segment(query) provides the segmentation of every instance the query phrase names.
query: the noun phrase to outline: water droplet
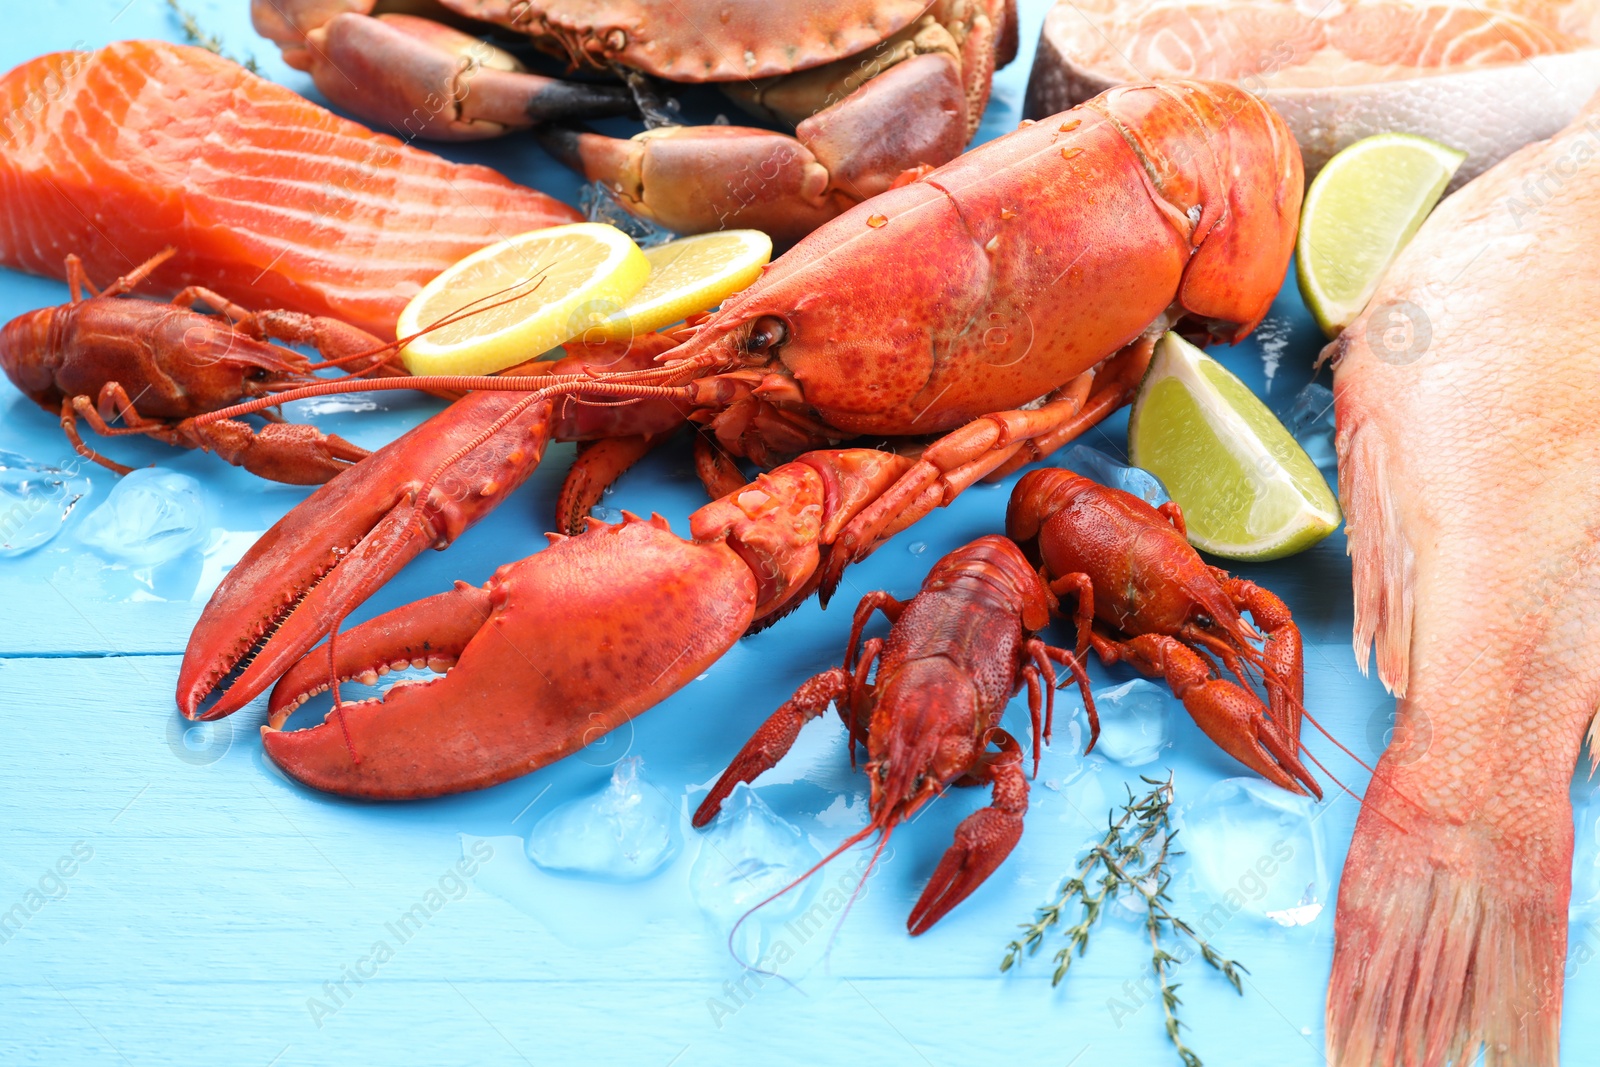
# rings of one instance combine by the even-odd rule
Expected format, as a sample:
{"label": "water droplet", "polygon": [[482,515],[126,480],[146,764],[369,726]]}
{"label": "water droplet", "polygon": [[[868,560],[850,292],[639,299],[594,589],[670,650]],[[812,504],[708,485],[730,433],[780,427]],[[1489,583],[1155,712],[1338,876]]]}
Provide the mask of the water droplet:
{"label": "water droplet", "polygon": [[1033,125],[1037,122],[1031,119],[1024,119],[1019,122],[1018,129],[1024,129]]}
{"label": "water droplet", "polygon": [[112,559],[140,565],[150,565],[168,561],[201,544],[208,530],[205,500],[199,483],[192,477],[167,469],[155,467],[136,470],[120,479],[112,489],[105,502],[88,515],[78,533],[79,539]]}
{"label": "water droplet", "polygon": [[608,784],[596,793],[564,803],[538,821],[530,834],[526,852],[540,868],[610,881],[638,881],[653,875],[678,851],[674,828],[677,816],[671,805],[642,775],[642,758],[634,756],[619,761]]}
{"label": "water droplet", "polygon": [[1325,471],[1336,468],[1334,395],[1330,389],[1316,382],[1310,382],[1296,395],[1284,419],[1284,424],[1317,466]]}
{"label": "water droplet", "polygon": [[16,453],[0,450],[0,556],[20,555],[46,544],[58,534],[76,507],[91,491],[90,481],[74,467],[67,469],[41,464]]}
{"label": "water droplet", "polygon": [[1146,470],[1121,463],[1110,456],[1086,445],[1075,445],[1064,454],[1061,464],[1081,475],[1108,487],[1119,489],[1140,498],[1153,507],[1158,507],[1170,499],[1159,479]]}
{"label": "water droplet", "polygon": [[991,237],[985,245],[985,251],[991,255],[997,252],[999,246],[998,235]]}
{"label": "water droplet", "polygon": [[1167,688],[1142,679],[1136,679],[1097,691],[1093,694],[1102,729],[1094,752],[1126,766],[1140,766],[1154,761],[1170,742],[1174,698]]}
{"label": "water droplet", "polygon": [[1212,785],[1195,805],[1181,815],[1184,846],[1202,887],[1215,897],[1241,901],[1243,911],[1285,927],[1314,923],[1323,911],[1329,884],[1323,834],[1314,802],[1253,777],[1225,779]]}
{"label": "water droplet", "polygon": [[925,542],[916,541],[908,545],[908,551],[913,555],[919,556],[925,553],[928,547]]}
{"label": "water droplet", "polygon": [[876,213],[869,216],[866,221],[868,226],[874,228],[880,228],[887,224],[888,219],[885,215]]}
{"label": "water droplet", "polygon": [[1064,147],[1061,152],[1061,155],[1064,160],[1070,160],[1081,154],[1083,150],[1081,147]]}
{"label": "water droplet", "polygon": [[1059,128],[1060,132],[1071,132],[1077,129],[1081,124],[1081,119],[1074,118],[1064,121]]}
{"label": "water droplet", "polygon": [[1018,213],[1013,209],[1009,207],[1002,207],[1000,214],[1001,219],[1008,221],[1016,217]]}

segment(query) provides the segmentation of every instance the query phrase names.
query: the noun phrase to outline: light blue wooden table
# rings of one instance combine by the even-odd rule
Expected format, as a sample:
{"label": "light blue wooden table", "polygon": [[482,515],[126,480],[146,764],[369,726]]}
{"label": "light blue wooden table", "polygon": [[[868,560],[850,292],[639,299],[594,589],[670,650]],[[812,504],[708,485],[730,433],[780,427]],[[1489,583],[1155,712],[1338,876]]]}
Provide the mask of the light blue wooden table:
{"label": "light blue wooden table", "polygon": [[[565,763],[478,794],[396,807],[345,803],[291,785],[262,758],[259,704],[213,727],[192,727],[175,713],[171,695],[187,632],[219,574],[304,492],[260,483],[209,458],[120,441],[112,449],[131,463],[159,464],[198,478],[215,527],[202,547],[152,569],[115,563],[82,541],[82,525],[114,481],[94,468],[91,493],[51,544],[0,564],[0,916],[0,1057],[4,1064],[455,1064],[514,1063],[749,1064],[755,1062],[1174,1064],[1146,991],[1148,955],[1135,922],[1113,917],[1062,988],[1050,989],[1048,952],[1004,978],[996,972],[1005,941],[1052,889],[1137,774],[1175,771],[1179,807],[1193,806],[1219,781],[1242,773],[1172,707],[1174,744],[1143,768],[1079,756],[1065,728],[1043,763],[1022,843],[999,874],[924,938],[907,938],[903,920],[959,820],[982,801],[972,790],[950,794],[901,832],[833,943],[780,908],[765,925],[767,940],[792,939],[791,985],[745,975],[728,954],[726,907],[699,907],[695,890],[738,843],[692,832],[683,813],[753,728],[803,678],[840,658],[853,594],[880,587],[906,597],[938,555],[1001,524],[1008,487],[975,489],[853,570],[840,606],[824,614],[813,603],[762,635],[745,641],[675,698]],[[1250,872],[1220,854],[1178,860],[1179,913],[1222,916],[1213,940],[1250,968],[1242,997],[1197,963],[1180,970],[1189,1042],[1210,1065],[1320,1064],[1334,888],[1357,806],[1335,791],[1314,816],[1328,875],[1304,901],[1326,905],[1308,925],[1287,928],[1227,903],[1226,887],[1255,896]],[[1340,533],[1302,557],[1240,570],[1286,597],[1308,638],[1307,705],[1348,745],[1370,762],[1384,742],[1392,701],[1353,664],[1348,565]],[[541,872],[523,853],[530,829],[563,804],[603,787],[622,757],[639,756],[652,793],[669,809],[673,857],[650,879],[615,885]],[[571,449],[564,445],[514,498],[445,554],[427,554],[361,612],[365,615],[469,579],[539,547]],[[797,750],[755,792],[816,849],[828,849],[862,821],[865,781],[849,771],[838,723],[810,727]],[[0,66],[48,51],[138,36],[182,38],[164,0],[34,0],[0,38]],[[1320,337],[1289,286],[1260,337],[1219,356],[1281,412],[1306,381]],[[677,529],[703,499],[685,446],[664,449],[626,477],[608,504],[667,515]],[[53,418],[0,384],[0,447],[48,463],[72,459]],[[192,9],[235,55],[253,54],[272,79],[310,90],[248,26],[245,0],[192,0]],[[433,410],[431,403],[385,394],[376,410],[323,413],[318,423],[374,448]],[[571,199],[577,184],[524,139],[451,151]],[[1600,1025],[1578,1008],[1600,995],[1600,971],[1570,967],[1565,1062],[1592,1063],[1600,1052]],[[998,78],[983,138],[1014,127],[1044,4],[1024,4],[1023,56]],[[0,272],[0,319],[67,298],[60,283]],[[827,908],[860,868],[849,855],[818,879],[803,903]],[[1581,895],[1593,895],[1594,812],[1580,810]],[[1309,747],[1359,791],[1365,775],[1314,735]],[[1125,420],[1118,419],[1088,443],[1120,456]],[[1572,933],[1595,947],[1600,935],[1580,920]],[[1099,687],[1127,679],[1094,669]]]}

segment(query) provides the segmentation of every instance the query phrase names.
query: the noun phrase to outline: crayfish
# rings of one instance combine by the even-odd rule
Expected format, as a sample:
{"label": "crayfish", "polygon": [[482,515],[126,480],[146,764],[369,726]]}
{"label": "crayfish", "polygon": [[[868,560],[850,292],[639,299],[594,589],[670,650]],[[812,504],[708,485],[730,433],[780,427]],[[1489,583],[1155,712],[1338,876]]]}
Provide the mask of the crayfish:
{"label": "crayfish", "polygon": [[[288,484],[321,484],[370,453],[366,450],[311,426],[273,421],[259,429],[233,418],[198,425],[195,417],[239,402],[316,382],[315,367],[305,356],[267,341],[272,338],[314,346],[332,366],[347,365],[352,374],[404,374],[385,358],[395,348],[365,332],[332,319],[285,311],[249,312],[208,289],[191,285],[167,303],[125,298],[175,252],[169,248],[97,292],[75,254],[65,260],[72,302],[26,313],[0,329],[0,365],[17,388],[48,411],[59,412],[62,429],[78,454],[121,475],[132,470],[88,447],[77,430],[80,417],[102,436],[144,435],[176,447],[204,449],[259,476]],[[207,315],[192,309],[202,301],[222,314]]]}
{"label": "crayfish", "polygon": [[[990,534],[957,549],[936,562],[916,596],[904,603],[881,591],[868,594],[857,607],[843,664],[810,678],[747,742],[698,808],[692,823],[701,828],[714,819],[732,788],[772,768],[791,748],[802,726],[834,705],[849,730],[852,764],[857,741],[866,745],[870,823],[837,847],[833,855],[880,831],[879,854],[894,828],[951,785],[990,785],[994,803],[965,818],[909,917],[907,927],[913,935],[923,933],[983,883],[1019,841],[1029,800],[1021,744],[999,725],[1007,702],[1027,685],[1036,774],[1041,744],[1050,740],[1057,662],[1066,666],[1078,682],[1091,723],[1097,721],[1087,678],[1074,652],[1051,647],[1034,635],[1049,622],[1049,600],[1041,579],[1011,540]],[[860,639],[875,611],[881,611],[893,624],[887,638]]]}
{"label": "crayfish", "polygon": [[[1321,788],[1299,760],[1303,691],[1303,650],[1300,632],[1284,602],[1266,589],[1205,564],[1187,540],[1181,509],[1173,502],[1156,509],[1132,494],[1107,488],[1067,470],[1047,468],[1026,473],[1012,492],[1006,530],[1040,566],[1055,606],[1072,597],[1079,657],[1092,647],[1105,664],[1124,662],[1147,675],[1164,678],[1203,731],[1227,753],[1283,789],[1322,797]],[[1261,673],[1270,702],[1265,706],[1249,687],[1246,665]],[[1239,684],[1222,676],[1209,657],[1214,656]],[[1248,609],[1257,630],[1242,619]]]}

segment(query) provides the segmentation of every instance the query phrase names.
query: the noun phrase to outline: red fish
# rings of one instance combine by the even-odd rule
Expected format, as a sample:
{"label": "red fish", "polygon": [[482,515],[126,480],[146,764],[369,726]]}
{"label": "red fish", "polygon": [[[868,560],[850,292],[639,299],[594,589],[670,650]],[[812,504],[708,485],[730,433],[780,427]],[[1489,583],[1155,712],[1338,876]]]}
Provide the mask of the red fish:
{"label": "red fish", "polygon": [[577,220],[578,213],[547,195],[517,185],[486,167],[455,164],[360,126],[203,49],[154,41],[129,41],[91,52],[58,53],[30,60],[0,80],[0,264],[60,278],[67,253],[82,256],[89,277],[106,283],[172,244],[179,252],[151,278],[156,291],[202,284],[248,307],[279,307],[336,318],[377,334],[392,336],[399,312],[425,282],[473,250],[520,232]]}

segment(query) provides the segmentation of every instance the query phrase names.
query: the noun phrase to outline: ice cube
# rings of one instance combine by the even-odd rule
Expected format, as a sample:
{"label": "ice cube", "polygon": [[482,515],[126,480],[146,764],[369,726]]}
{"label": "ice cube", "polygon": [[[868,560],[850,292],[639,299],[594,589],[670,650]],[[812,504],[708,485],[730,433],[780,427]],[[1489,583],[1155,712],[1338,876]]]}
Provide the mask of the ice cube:
{"label": "ice cube", "polygon": [[1329,885],[1324,838],[1314,802],[1256,778],[1230,778],[1213,784],[1198,802],[1182,811],[1180,840],[1202,887],[1236,914],[1241,912],[1285,926],[1304,926],[1317,920],[1325,906]]}
{"label": "ice cube", "polygon": [[567,802],[543,817],[531,831],[527,848],[530,859],[543,869],[622,883],[649,878],[670,860],[677,851],[677,813],[663,795],[642,776],[642,758],[634,756],[619,761],[608,784],[596,793]]}
{"label": "ice cube", "polygon": [[118,480],[105,501],[86,517],[78,532],[78,538],[112,559],[143,566],[166,562],[201,544],[208,531],[205,500],[198,482],[190,476],[159,467],[138,469]]}
{"label": "ice cube", "polygon": [[1331,390],[1316,382],[1309,382],[1295,397],[1284,418],[1284,424],[1315,464],[1325,471],[1336,467],[1334,397]]}
{"label": "ice cube", "polygon": [[1172,708],[1175,699],[1167,688],[1142,679],[1136,679],[1097,691],[1093,695],[1102,730],[1094,751],[1125,766],[1140,766],[1154,761],[1171,740]]}
{"label": "ice cube", "polygon": [[[1572,887],[1569,908],[1569,919],[1574,922],[1592,922],[1600,917],[1600,792],[1585,788],[1583,797],[1574,794],[1575,842],[1573,864]],[[1580,779],[1586,769],[1580,763]]]}
{"label": "ice cube", "polygon": [[1081,475],[1106,486],[1128,492],[1156,508],[1170,499],[1163,485],[1155,475],[1141,468],[1127,465],[1100,451],[1080,443],[1069,449],[1062,458],[1061,464]]}
{"label": "ice cube", "polygon": [[65,468],[42,464],[14,452],[0,450],[0,556],[20,555],[42,546],[59,534],[74,510],[91,493],[91,483],[75,464]]}
{"label": "ice cube", "polygon": [[[690,871],[691,894],[702,910],[729,926],[751,908],[791,883],[819,860],[820,855],[798,828],[776,815],[747,784],[740,783],[724,802],[717,820],[701,838],[701,847]],[[762,909],[763,919],[779,919],[795,911],[807,896],[800,886]]]}

